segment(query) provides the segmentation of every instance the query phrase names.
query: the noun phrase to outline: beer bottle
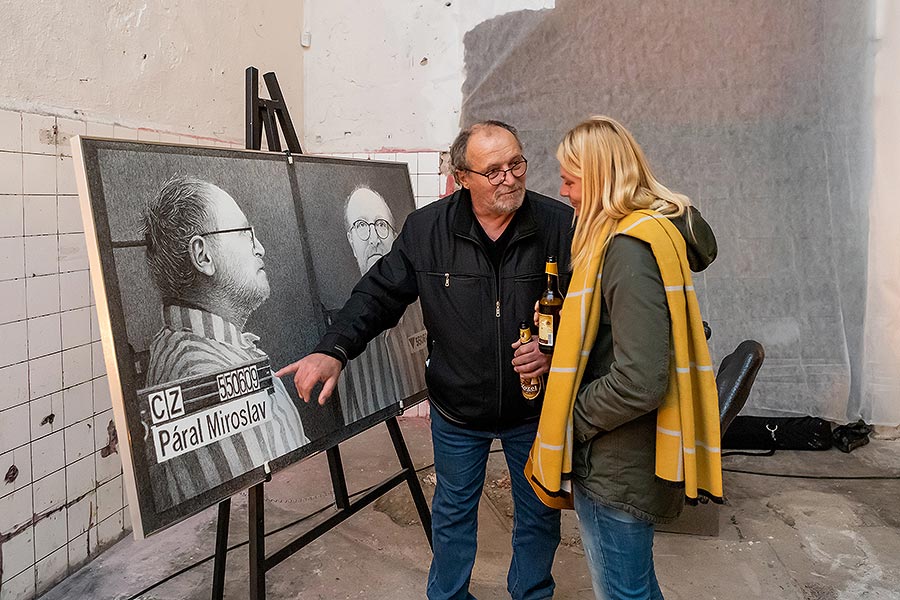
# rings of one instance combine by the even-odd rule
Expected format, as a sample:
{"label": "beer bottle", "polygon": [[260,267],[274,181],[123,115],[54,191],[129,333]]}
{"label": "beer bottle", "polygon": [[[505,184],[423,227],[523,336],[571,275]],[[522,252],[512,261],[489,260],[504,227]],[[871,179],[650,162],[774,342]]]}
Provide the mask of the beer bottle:
{"label": "beer bottle", "polygon": [[[542,379],[539,377],[520,377],[522,394],[527,401],[533,401],[540,394],[542,387]],[[519,341],[524,345],[532,340],[531,328],[527,321],[521,321],[519,325]]]}
{"label": "beer bottle", "polygon": [[556,338],[559,325],[560,315],[564,297],[559,290],[557,260],[555,256],[548,256],[546,262],[547,287],[540,298],[538,310],[539,324],[539,332],[538,341],[540,351],[546,354],[552,354],[556,344]]}

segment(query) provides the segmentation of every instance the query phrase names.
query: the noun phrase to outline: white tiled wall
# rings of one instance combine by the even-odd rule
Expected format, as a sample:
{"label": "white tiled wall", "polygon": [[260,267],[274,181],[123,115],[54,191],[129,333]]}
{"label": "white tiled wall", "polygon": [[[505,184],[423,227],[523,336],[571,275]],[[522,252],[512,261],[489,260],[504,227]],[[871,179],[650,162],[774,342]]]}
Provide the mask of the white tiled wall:
{"label": "white tiled wall", "polygon": [[25,600],[40,594],[130,530],[119,453],[106,454],[112,411],[88,269],[88,261],[69,141],[76,134],[222,145],[233,145],[226,142],[34,114],[0,110],[0,541],[2,573],[0,600]]}

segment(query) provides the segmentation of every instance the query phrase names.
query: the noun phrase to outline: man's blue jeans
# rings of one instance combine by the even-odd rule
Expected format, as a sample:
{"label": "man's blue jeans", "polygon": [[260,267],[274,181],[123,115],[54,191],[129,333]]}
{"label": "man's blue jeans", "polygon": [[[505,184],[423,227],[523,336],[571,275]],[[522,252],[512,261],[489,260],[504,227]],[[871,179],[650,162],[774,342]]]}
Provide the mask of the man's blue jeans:
{"label": "man's blue jeans", "polygon": [[500,438],[510,474],[514,509],[512,540],[513,553],[507,580],[507,588],[513,600],[533,600],[551,597],[555,586],[550,572],[555,552],[560,540],[560,512],[547,507],[540,502],[524,476],[524,466],[536,434],[537,422],[498,431],[479,431],[462,428],[447,421],[435,409],[431,410],[431,423],[437,481],[432,506],[432,520],[434,553],[428,580],[427,595],[430,600],[461,599],[473,598],[468,589],[476,554],[477,510],[485,478],[487,460],[492,440]]}
{"label": "man's blue jeans", "polygon": [[574,487],[574,501],[586,557],[589,565],[595,597],[599,600],[664,600],[654,570],[652,550],[654,531],[653,524],[639,519],[623,511],[601,504],[582,487],[576,483]]}

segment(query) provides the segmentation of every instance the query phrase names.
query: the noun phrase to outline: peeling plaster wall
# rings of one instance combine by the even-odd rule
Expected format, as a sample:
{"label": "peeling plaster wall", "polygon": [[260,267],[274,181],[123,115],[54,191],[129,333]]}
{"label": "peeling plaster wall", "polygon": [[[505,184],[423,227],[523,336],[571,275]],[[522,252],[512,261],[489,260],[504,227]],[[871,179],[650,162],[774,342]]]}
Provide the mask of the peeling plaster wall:
{"label": "peeling plaster wall", "polygon": [[292,0],[279,0],[255,3],[178,0],[164,2],[31,0],[24,2],[0,0],[0,108],[179,133],[242,142],[244,122],[244,69],[251,65],[277,74],[298,131],[302,130],[302,57],[300,42],[302,3]]}
{"label": "peeling plaster wall", "polygon": [[352,0],[338,0],[326,3],[307,2],[304,11],[311,42],[304,61],[306,146],[310,151],[320,153],[398,150],[446,149],[458,131],[464,74],[463,37],[466,32],[485,20],[513,11],[553,8],[553,0],[431,0],[419,2],[356,2]]}

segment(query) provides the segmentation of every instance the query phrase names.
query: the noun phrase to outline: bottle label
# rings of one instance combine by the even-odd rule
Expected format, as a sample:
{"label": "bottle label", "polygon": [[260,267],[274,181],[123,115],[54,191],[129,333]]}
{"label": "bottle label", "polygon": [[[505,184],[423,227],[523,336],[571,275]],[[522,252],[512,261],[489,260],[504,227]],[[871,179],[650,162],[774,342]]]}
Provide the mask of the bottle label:
{"label": "bottle label", "polygon": [[545,273],[559,276],[558,275],[558,268],[556,262],[547,262],[546,264]]}
{"label": "bottle label", "polygon": [[525,399],[529,400],[533,400],[540,394],[542,386],[542,382],[541,378],[527,378],[529,379],[522,378],[521,383],[522,393]]}
{"label": "bottle label", "polygon": [[553,333],[553,315],[539,314],[539,343],[545,346],[554,346]]}

